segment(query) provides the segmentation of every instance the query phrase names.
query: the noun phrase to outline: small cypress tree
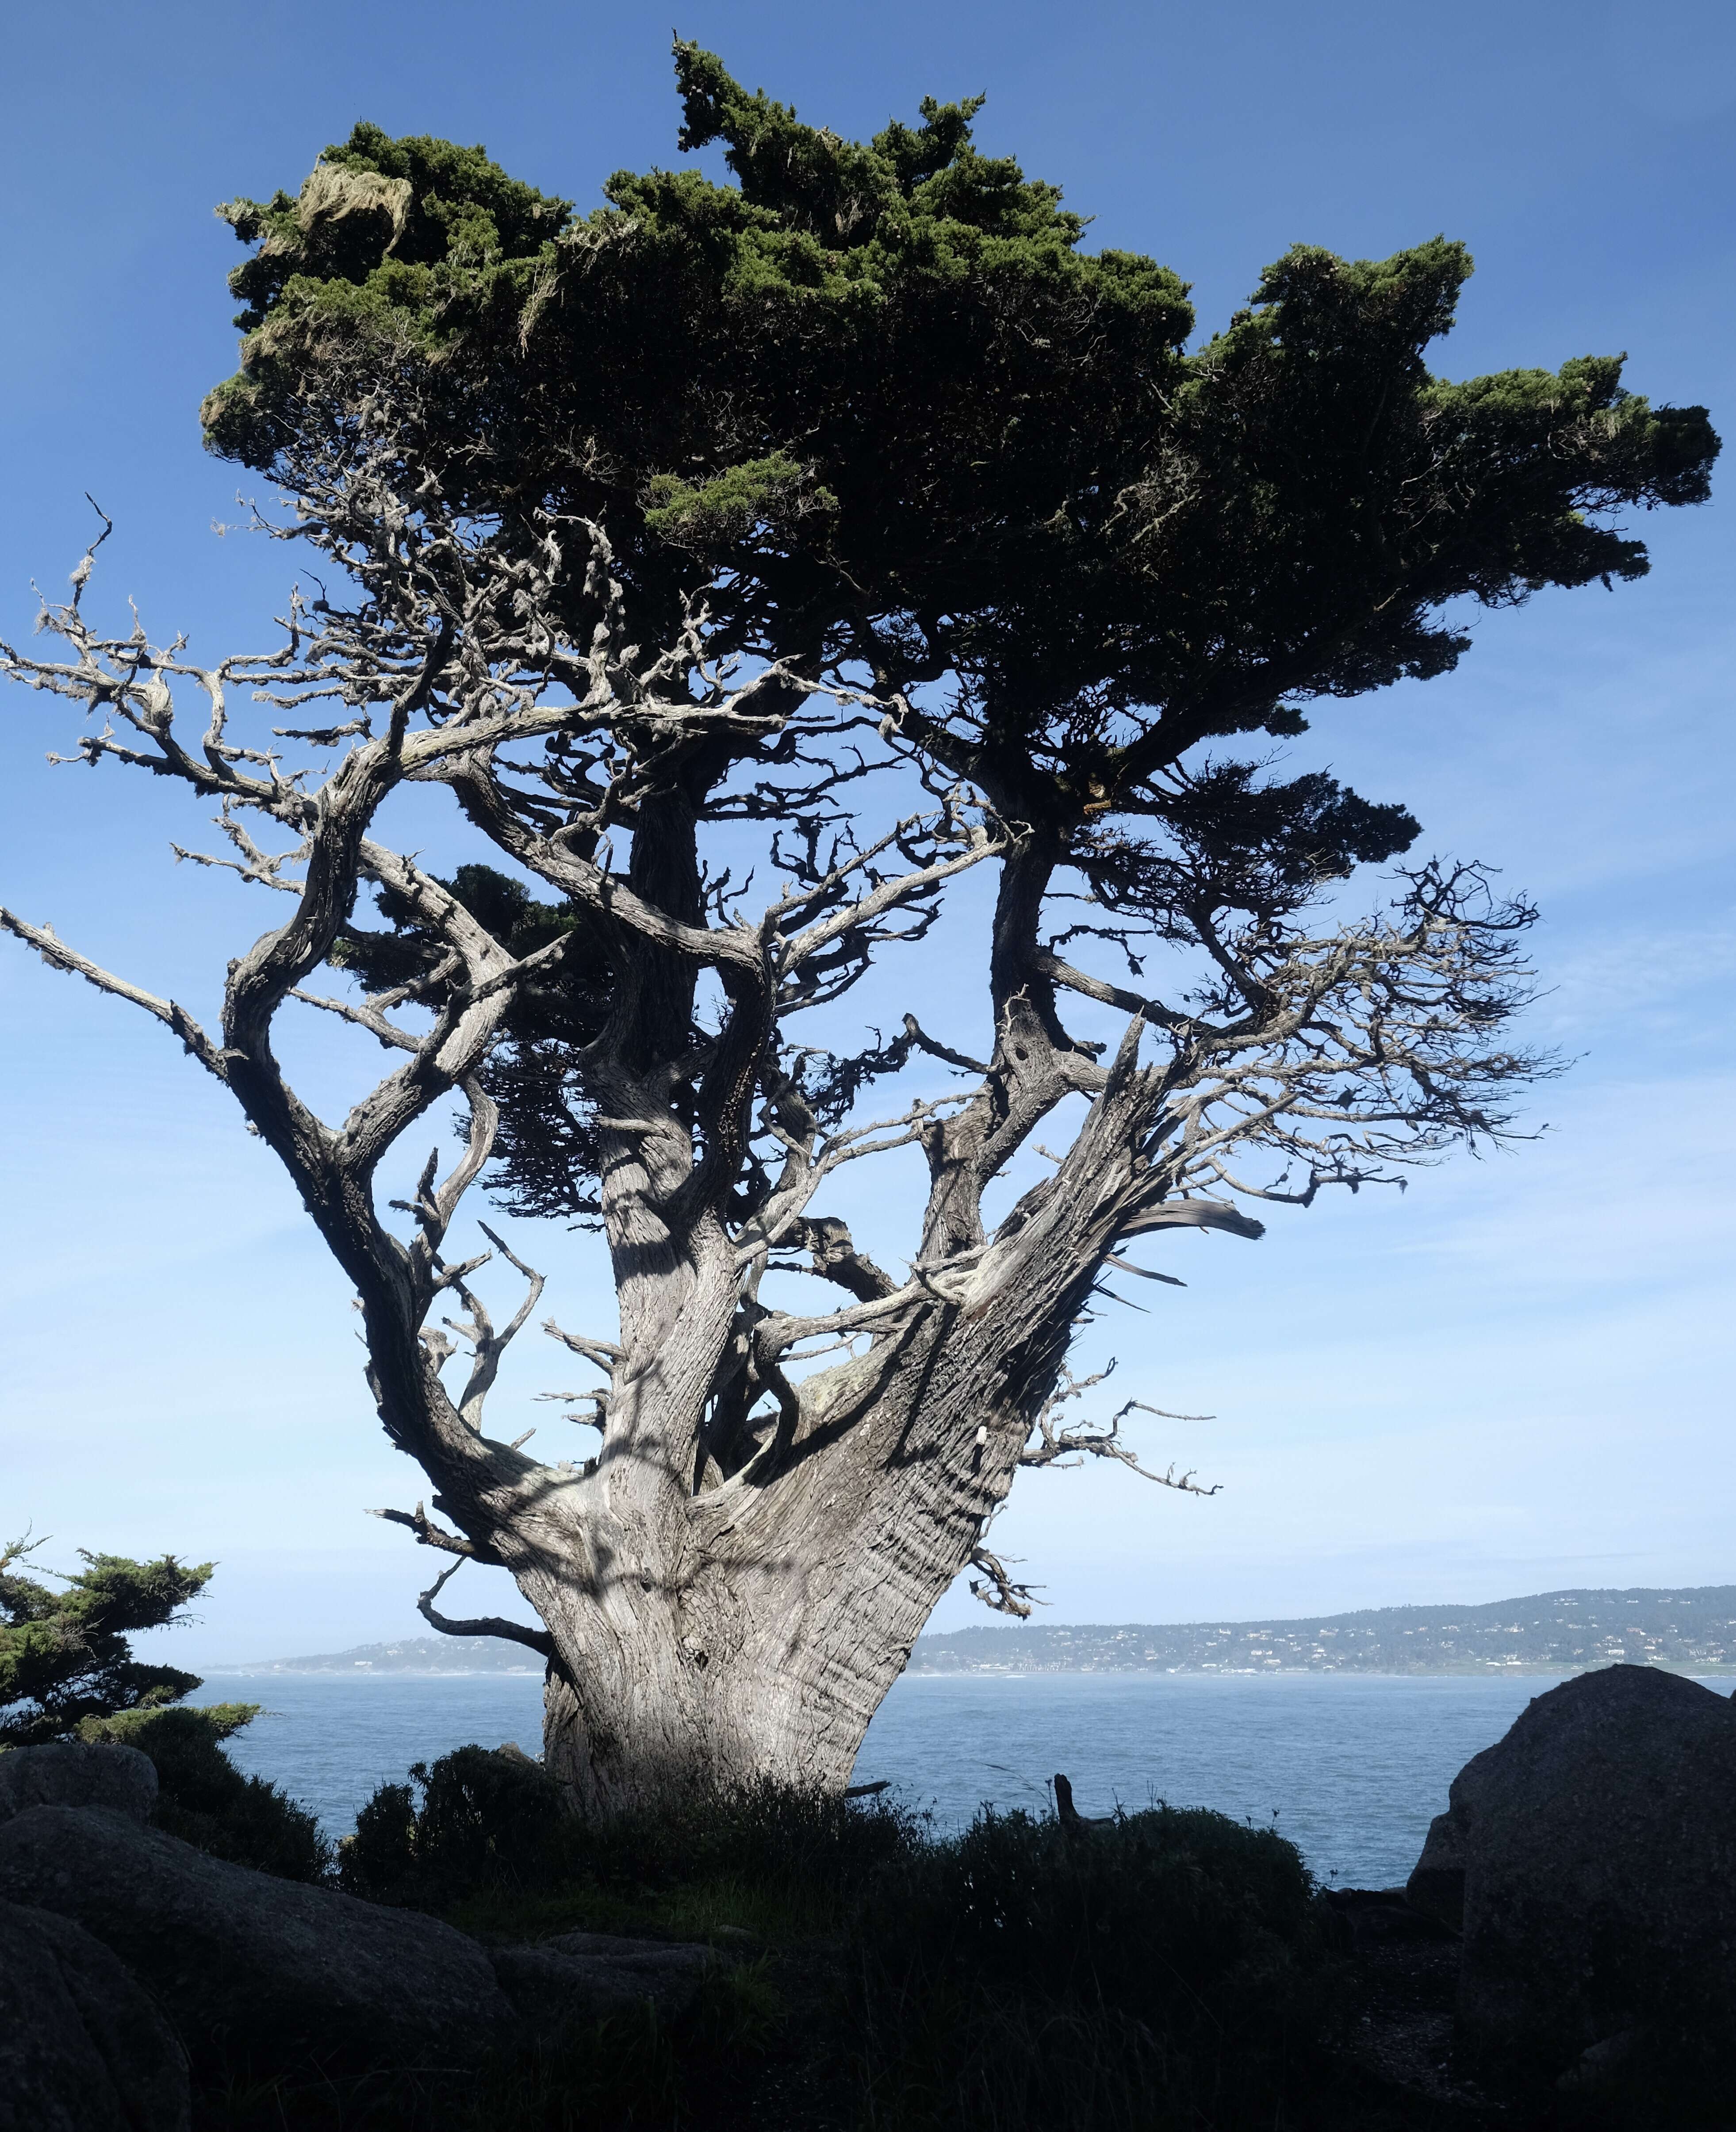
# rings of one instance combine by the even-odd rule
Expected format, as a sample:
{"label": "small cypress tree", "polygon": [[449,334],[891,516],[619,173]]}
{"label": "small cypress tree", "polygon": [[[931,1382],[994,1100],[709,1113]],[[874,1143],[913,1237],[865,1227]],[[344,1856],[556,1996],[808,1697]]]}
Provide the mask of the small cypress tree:
{"label": "small cypress tree", "polygon": [[185,1705],[183,1699],[202,1684],[199,1677],[173,1667],[143,1665],[132,1658],[129,1635],[168,1624],[209,1583],[215,1564],[184,1565],[171,1554],[147,1563],[80,1550],[84,1571],[52,1575],[66,1588],[59,1592],[15,1570],[44,1544],[20,1540],[0,1549],[0,1751],[68,1738],[137,1747],[156,1765],[160,1789],[155,1819],[167,1832],[219,1856],[296,1880],[316,1880],[329,1870],[331,1854],[315,1817],[262,1777],[246,1775],[230,1761],[221,1744],[258,1715],[258,1704]]}
{"label": "small cypress tree", "polygon": [[147,1563],[79,1549],[85,1569],[66,1575],[50,1572],[65,1588],[58,1592],[16,1569],[44,1544],[18,1540],[0,1549],[0,1748],[37,1744],[76,1735],[83,1721],[176,1703],[201,1685],[198,1677],[173,1667],[142,1664],[134,1659],[127,1639],[133,1633],[166,1625],[205,1587],[216,1565],[185,1565],[170,1554]]}

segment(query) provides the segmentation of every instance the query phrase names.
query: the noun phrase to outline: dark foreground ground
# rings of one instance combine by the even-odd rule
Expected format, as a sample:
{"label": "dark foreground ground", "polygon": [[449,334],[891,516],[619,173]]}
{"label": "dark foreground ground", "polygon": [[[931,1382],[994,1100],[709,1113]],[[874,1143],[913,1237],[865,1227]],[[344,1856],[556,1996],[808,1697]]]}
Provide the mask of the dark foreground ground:
{"label": "dark foreground ground", "polygon": [[539,1769],[521,1758],[468,1748],[375,1796],[335,1866],[343,1886],[372,1900],[426,1910],[496,1946],[521,1946],[579,1931],[706,1944],[713,1953],[702,1984],[681,2003],[550,2027],[535,2046],[467,2072],[433,2067],[387,2075],[320,2064],[262,2081],[249,2077],[243,2037],[198,2065],[198,2132],[1736,2132],[1728,2090],[1647,2077],[1616,2095],[1565,2096],[1546,2079],[1525,2094],[1486,2095],[1454,2055],[1456,1938],[1392,1894],[1323,1893],[1282,1837],[1211,1813],[1161,1808],[1090,1825],[988,1813],[955,1837],[882,1805],[763,1791],[695,1802],[681,1813],[591,1830],[560,1814]]}
{"label": "dark foreground ground", "polygon": [[[1334,2032],[1261,2096],[1169,2097],[1147,2084],[1148,2067],[1113,2063],[1114,2041],[1099,2040],[1106,2062],[1081,2064],[1077,2030],[1053,2007],[1032,2006],[993,2076],[969,2064],[973,2039],[959,2033],[952,2050],[898,2061],[896,2039],[852,2028],[844,1973],[849,1951],[841,1940],[810,1940],[771,1949],[725,1940],[736,1973],[697,2014],[665,2029],[653,2020],[609,2024],[477,2079],[432,2072],[426,2077],[310,2073],[303,2082],[253,2084],[233,2073],[204,2082],[195,2120],[203,2132],[516,2132],[668,2127],[671,2132],[842,2132],[981,2124],[1001,2132],[1047,2132],[1051,2126],[1166,2129],[1256,2126],[1273,2132],[1549,2132],[1671,2124],[1686,2132],[1721,2132],[1736,2116],[1693,2110],[1659,2115],[1565,2106],[1553,2097],[1521,2105],[1493,2099],[1453,2065],[1452,2021],[1457,1951],[1441,1944],[1386,1944],[1340,1955]],[[1052,2046],[1072,2096],[1058,2106],[1042,2063]],[[959,2115],[974,2096],[976,2115]]]}

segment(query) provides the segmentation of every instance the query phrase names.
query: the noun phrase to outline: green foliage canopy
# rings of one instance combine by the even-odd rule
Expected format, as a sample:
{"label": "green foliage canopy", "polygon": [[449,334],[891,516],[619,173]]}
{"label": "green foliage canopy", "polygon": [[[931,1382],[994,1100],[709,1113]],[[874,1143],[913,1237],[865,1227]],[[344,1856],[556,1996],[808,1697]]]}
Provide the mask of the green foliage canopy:
{"label": "green foliage canopy", "polygon": [[293,1879],[316,1880],[329,1869],[329,1852],[315,1817],[264,1779],[243,1774],[225,1755],[222,1745],[258,1715],[258,1704],[228,1703],[190,1708],[180,1700],[201,1685],[199,1677],[172,1667],[142,1664],[132,1658],[128,1635],[169,1624],[211,1579],[215,1564],[185,1565],[170,1554],[147,1563],[79,1549],[85,1569],[58,1577],[60,1592],[17,1571],[39,1548],[20,1540],[0,1549],[0,1751],[68,1738],[137,1748],[156,1765],[160,1789],[154,1820],[168,1832],[219,1856]]}
{"label": "green foliage canopy", "polygon": [[[735,83],[714,56],[676,44],[684,150],[722,142],[734,185],[688,170],[615,174],[590,216],[512,180],[480,151],[360,127],[326,154],[300,194],[223,209],[255,253],[232,279],[245,304],[243,370],[205,403],[212,448],[280,474],[333,353],[369,337],[439,377],[436,411],[413,450],[484,511],[543,502],[604,521],[650,628],[667,622],[676,588],[712,572],[721,639],[830,664],[860,660],[897,685],[952,676],[959,702],[919,736],[947,764],[1075,831],[1104,809],[1163,811],[1149,777],[1204,738],[1300,727],[1299,703],[1449,670],[1467,643],[1442,608],[1643,574],[1646,550],[1609,512],[1702,500],[1716,444],[1702,409],[1657,407],[1625,390],[1614,356],[1452,383],[1430,374],[1423,350],[1449,329],[1470,259],[1441,238],[1373,263],[1300,246],[1265,271],[1246,310],[1198,348],[1185,283],[1147,257],[1082,249],[1085,225],[1051,186],[974,146],[974,98],[852,143]],[[1402,848],[1402,824],[1344,825],[1345,861]]]}

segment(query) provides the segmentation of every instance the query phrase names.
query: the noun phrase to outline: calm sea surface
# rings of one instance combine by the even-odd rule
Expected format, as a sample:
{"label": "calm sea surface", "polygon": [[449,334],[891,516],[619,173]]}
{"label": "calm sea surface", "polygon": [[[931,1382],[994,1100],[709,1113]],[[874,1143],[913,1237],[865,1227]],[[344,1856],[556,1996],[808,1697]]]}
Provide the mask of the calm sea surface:
{"label": "calm sea surface", "polygon": [[[1499,1737],[1532,1698],[1556,1683],[1552,1678],[1046,1674],[1027,1676],[903,1676],[876,1717],[857,1763],[856,1781],[891,1778],[903,1803],[932,1808],[940,1826],[959,1825],[983,1803],[1041,1811],[1051,1773],[1067,1773],[1085,1813],[1151,1803],[1209,1807],[1278,1830],[1297,1843],[1315,1872],[1344,1885],[1379,1886],[1401,1882],[1415,1863],[1431,1817],[1445,1808],[1449,1782],[1467,1760]],[[541,1678],[534,1675],[455,1676],[208,1675],[206,1697],[262,1702],[263,1714],[230,1745],[238,1764],[274,1780],[317,1812],[332,1835],[349,1832],[357,1809],[381,1781],[402,1780],[409,1765],[472,1741],[540,1752]],[[1728,1694],[1729,1680],[1706,1683]]]}

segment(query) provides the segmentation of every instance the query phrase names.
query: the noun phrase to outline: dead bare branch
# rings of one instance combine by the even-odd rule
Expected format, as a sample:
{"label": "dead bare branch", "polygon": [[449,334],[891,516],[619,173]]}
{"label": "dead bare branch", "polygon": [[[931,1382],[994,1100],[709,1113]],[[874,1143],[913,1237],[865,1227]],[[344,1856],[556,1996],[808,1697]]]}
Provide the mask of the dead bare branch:
{"label": "dead bare branch", "polygon": [[446,1583],[462,1565],[462,1561],[453,1563],[418,1599],[418,1611],[440,1634],[457,1637],[489,1637],[517,1642],[536,1652],[548,1662],[555,1658],[555,1642],[546,1631],[496,1616],[455,1620],[440,1614],[434,1605]]}
{"label": "dead bare branch", "polygon": [[1029,1618],[1036,1605],[1048,1603],[1035,1597],[1042,1587],[1014,1580],[1003,1559],[979,1543],[971,1549],[969,1566],[983,1573],[980,1578],[971,1578],[969,1587],[974,1597],[994,1611],[1020,1619]]}

